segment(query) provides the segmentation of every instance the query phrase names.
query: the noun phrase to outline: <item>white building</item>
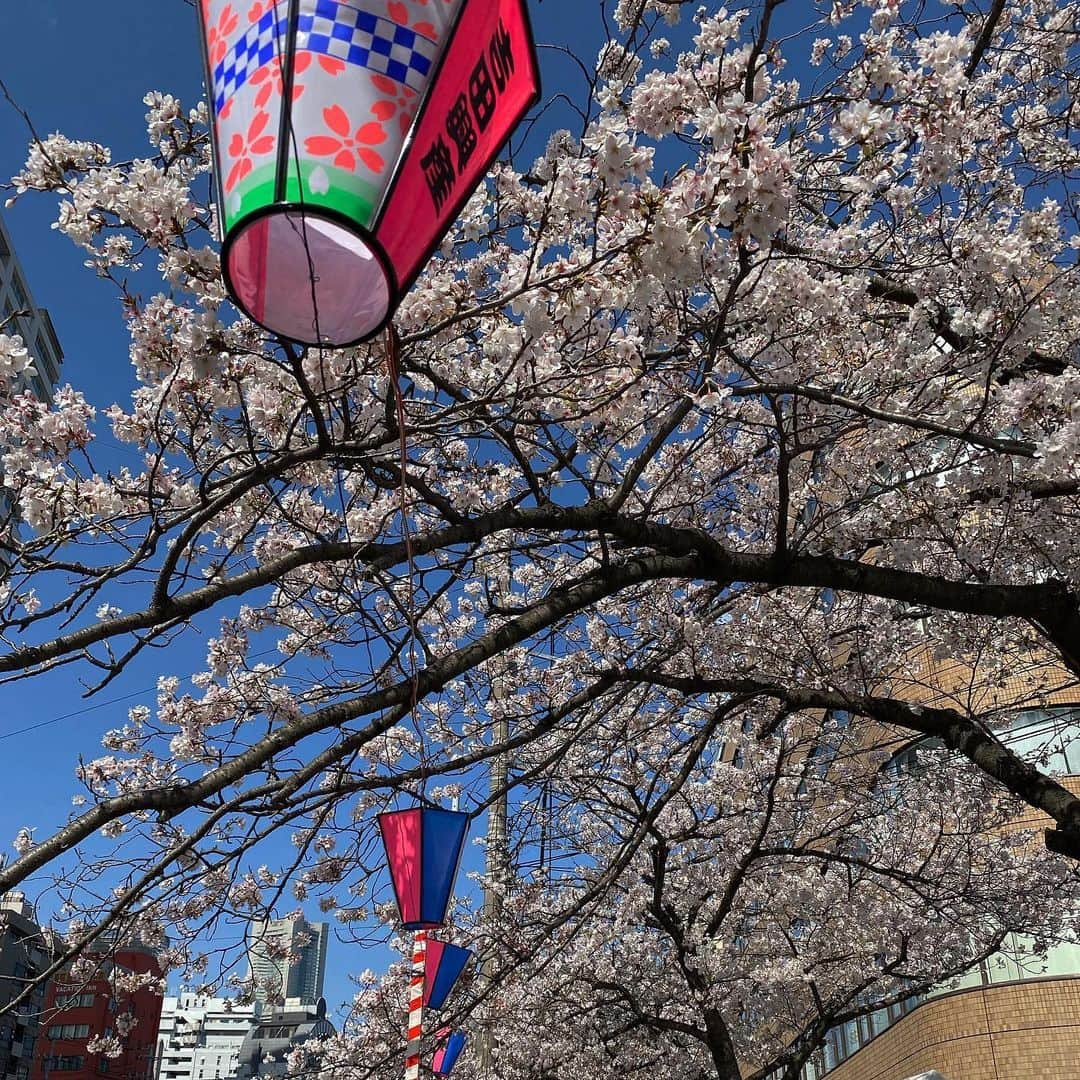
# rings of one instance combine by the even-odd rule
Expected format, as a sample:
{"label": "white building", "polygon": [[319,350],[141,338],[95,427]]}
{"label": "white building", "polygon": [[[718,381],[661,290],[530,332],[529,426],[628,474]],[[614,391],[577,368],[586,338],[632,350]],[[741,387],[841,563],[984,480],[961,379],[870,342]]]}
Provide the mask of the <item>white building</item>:
{"label": "white building", "polygon": [[189,993],[165,998],[159,1028],[155,1080],[228,1080],[236,1075],[240,1050],[256,1022],[256,1007],[239,1005],[221,998],[208,998]]}

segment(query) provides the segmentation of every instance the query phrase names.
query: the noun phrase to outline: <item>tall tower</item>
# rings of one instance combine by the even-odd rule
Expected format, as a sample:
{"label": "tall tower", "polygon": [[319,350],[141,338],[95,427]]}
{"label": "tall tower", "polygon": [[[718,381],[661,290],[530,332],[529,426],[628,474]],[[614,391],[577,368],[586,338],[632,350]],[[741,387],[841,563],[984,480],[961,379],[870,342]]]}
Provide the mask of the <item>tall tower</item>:
{"label": "tall tower", "polygon": [[309,923],[302,918],[253,922],[248,953],[251,976],[259,982],[254,998],[261,1003],[271,1003],[278,999],[290,1004],[314,1006],[322,996],[325,972],[328,937],[328,923]]}

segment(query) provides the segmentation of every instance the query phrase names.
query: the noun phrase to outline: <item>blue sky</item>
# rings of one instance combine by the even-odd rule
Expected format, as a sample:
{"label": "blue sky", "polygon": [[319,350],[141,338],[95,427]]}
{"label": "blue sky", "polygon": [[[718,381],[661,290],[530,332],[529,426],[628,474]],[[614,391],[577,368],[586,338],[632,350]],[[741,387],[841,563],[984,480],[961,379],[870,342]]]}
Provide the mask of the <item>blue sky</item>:
{"label": "blue sky", "polygon": [[[148,153],[142,97],[151,88],[173,94],[192,105],[202,94],[194,10],[185,0],[113,0],[91,3],[68,0],[37,0],[30,4],[0,4],[0,39],[6,44],[2,78],[15,101],[29,112],[39,135],[58,130],[74,138],[94,139],[112,147],[114,162]],[[138,702],[152,705],[158,673],[185,674],[201,666],[206,639],[197,637],[144,659],[102,693],[87,701],[72,672],[0,687],[0,772],[6,797],[0,801],[0,853],[12,854],[10,840],[23,825],[45,836],[70,813],[77,758],[98,756],[102,732],[124,723],[127,709]],[[111,286],[84,269],[81,251],[50,227],[56,213],[55,199],[29,195],[3,213],[36,303],[49,309],[66,355],[62,378],[82,390],[98,409],[126,399],[133,385],[126,330]],[[331,942],[326,990],[331,1009],[350,996],[347,973],[386,962],[353,946]],[[29,138],[26,122],[11,105],[0,101],[0,181],[19,170]],[[564,0],[532,5],[539,40],[563,40],[570,11],[579,22],[581,9]],[[547,96],[563,78],[581,77],[562,56],[542,50]]]}
{"label": "blue sky", "polygon": [[[4,4],[0,10],[0,38],[6,45],[2,77],[12,97],[30,113],[39,134],[60,130],[74,137],[94,138],[112,145],[116,160],[146,152],[143,94],[151,88],[166,88],[194,101],[200,94],[193,9],[180,0],[111,0],[107,3],[77,3],[72,0],[39,0],[31,4]],[[0,803],[0,851],[11,854],[10,839],[22,824],[44,833],[64,818],[76,789],[72,775],[78,754],[96,755],[101,733],[123,721],[127,706],[141,699],[106,704],[154,686],[154,673],[141,669],[87,703],[73,674],[0,687],[0,768],[7,796]],[[4,215],[36,303],[49,309],[66,355],[62,378],[81,388],[98,408],[126,398],[132,383],[125,327],[110,285],[85,270],[80,250],[50,227],[57,211],[54,199],[27,196]],[[28,141],[27,124],[9,104],[0,102],[0,178],[8,178],[21,167]],[[22,735],[14,732],[61,717],[65,718]]]}

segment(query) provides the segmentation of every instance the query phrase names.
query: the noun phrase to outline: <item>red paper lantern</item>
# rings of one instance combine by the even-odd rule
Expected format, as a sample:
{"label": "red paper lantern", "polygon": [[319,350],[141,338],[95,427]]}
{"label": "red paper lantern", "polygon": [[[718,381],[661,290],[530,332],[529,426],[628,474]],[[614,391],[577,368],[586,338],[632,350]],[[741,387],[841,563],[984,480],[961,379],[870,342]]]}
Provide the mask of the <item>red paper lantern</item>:
{"label": "red paper lantern", "polygon": [[218,215],[223,232],[222,267],[231,297],[251,319],[279,336],[305,344],[350,345],[381,331],[527,109],[539,98],[539,70],[524,0],[200,0],[200,19],[212,118]]}
{"label": "red paper lantern", "polygon": [[436,928],[444,924],[469,822],[469,814],[428,807],[415,808],[379,814],[379,824],[402,924],[406,930],[423,930]]}

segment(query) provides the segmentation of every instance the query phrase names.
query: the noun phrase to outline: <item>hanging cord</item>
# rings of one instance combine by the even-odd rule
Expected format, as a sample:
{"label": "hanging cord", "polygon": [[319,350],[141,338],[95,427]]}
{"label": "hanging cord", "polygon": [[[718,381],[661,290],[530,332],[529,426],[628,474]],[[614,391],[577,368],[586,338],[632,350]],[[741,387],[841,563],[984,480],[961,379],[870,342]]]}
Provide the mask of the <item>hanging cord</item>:
{"label": "hanging cord", "polygon": [[386,362],[391,386],[394,396],[398,430],[400,478],[399,487],[400,511],[408,568],[407,617],[410,637],[408,653],[408,667],[411,686],[410,714],[419,742],[420,795],[423,799],[426,789],[426,751],[424,731],[418,717],[419,673],[416,664],[416,649],[419,638],[416,615],[415,576],[416,571],[406,495],[407,445],[406,418],[403,395],[401,391],[398,338],[391,324],[386,331]]}

